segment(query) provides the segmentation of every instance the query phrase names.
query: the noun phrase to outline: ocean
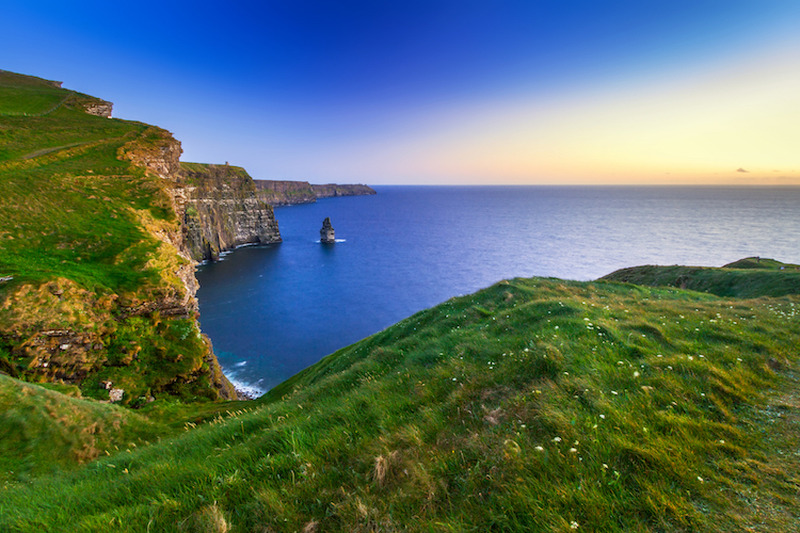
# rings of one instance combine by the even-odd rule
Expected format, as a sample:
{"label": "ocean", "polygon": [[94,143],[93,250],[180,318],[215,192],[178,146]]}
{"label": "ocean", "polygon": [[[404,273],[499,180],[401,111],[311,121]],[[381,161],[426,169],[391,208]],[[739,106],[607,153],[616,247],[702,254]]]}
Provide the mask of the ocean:
{"label": "ocean", "polygon": [[[451,187],[378,186],[377,195],[326,199],[310,204],[275,209],[284,243],[240,248],[220,261],[198,267],[201,329],[210,337],[225,372],[239,387],[258,395],[336,350],[379,331],[409,315],[458,295],[470,293],[506,278],[538,276],[593,280],[620,268],[646,264],[676,264],[718,266],[751,255],[800,264],[800,188],[634,187]],[[330,217],[336,233],[336,245],[319,244],[319,233],[324,217]]]}

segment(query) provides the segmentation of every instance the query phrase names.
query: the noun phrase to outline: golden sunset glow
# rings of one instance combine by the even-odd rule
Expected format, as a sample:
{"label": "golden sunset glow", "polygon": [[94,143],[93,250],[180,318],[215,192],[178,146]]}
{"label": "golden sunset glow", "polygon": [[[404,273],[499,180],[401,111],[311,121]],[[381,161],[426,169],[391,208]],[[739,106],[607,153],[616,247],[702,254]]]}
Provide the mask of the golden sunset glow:
{"label": "golden sunset glow", "polygon": [[487,175],[497,183],[541,183],[764,184],[800,184],[799,144],[800,104],[800,45],[780,45],[710,69],[698,64],[689,72],[675,71],[649,79],[632,77],[626,83],[575,91],[568,95],[528,99],[521,95],[509,101],[493,100],[463,108],[452,108],[426,122],[424,127],[390,143],[368,143],[361,164],[367,168],[383,162],[394,176],[426,183],[434,176],[447,176],[449,181],[463,183],[485,183]]}

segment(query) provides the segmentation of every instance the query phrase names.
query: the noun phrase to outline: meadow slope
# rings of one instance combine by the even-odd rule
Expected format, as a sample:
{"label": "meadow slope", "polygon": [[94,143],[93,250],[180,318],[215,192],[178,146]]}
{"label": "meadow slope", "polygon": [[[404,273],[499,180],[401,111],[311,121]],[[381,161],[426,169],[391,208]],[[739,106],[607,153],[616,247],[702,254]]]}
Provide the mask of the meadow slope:
{"label": "meadow slope", "polygon": [[[257,401],[236,404],[203,424],[186,424],[178,434],[147,445],[113,452],[78,469],[47,474],[28,480],[8,478],[0,490],[0,529],[15,531],[626,531],[794,531],[800,517],[800,396],[798,388],[799,295],[747,298],[607,281],[581,282],[534,278],[509,280],[419,313],[375,335],[339,351],[282,384]],[[153,422],[165,413],[144,412]],[[717,273],[738,277],[740,268]]]}

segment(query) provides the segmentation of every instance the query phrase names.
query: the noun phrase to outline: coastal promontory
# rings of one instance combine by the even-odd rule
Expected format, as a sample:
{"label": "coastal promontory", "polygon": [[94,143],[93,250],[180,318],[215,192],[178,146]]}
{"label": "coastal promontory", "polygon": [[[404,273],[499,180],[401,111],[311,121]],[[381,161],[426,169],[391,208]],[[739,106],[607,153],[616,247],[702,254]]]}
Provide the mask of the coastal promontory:
{"label": "coastal promontory", "polygon": [[146,124],[110,118],[112,103],[60,87],[62,83],[0,70],[0,203],[3,215],[0,220],[0,372],[34,382],[53,383],[87,397],[139,406],[165,396],[186,399],[234,398],[237,394],[222,372],[209,341],[199,330],[194,265],[242,244],[279,242],[281,237],[271,207],[258,198],[254,182],[242,168],[228,166],[180,163],[181,145],[168,131]]}
{"label": "coastal promontory", "polygon": [[359,184],[328,184],[318,185],[303,181],[268,180],[258,179],[255,182],[260,199],[273,206],[284,206],[311,203],[315,203],[317,199],[347,196],[373,195],[377,192],[367,185]]}

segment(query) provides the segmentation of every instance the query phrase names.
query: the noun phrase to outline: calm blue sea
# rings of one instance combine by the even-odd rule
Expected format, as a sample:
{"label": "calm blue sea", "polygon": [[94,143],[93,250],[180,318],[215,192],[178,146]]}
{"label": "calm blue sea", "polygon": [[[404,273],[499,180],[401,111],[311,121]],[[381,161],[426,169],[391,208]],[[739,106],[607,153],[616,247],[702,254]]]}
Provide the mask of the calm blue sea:
{"label": "calm blue sea", "polygon": [[[645,264],[679,264],[717,266],[745,257],[757,255],[800,264],[800,188],[537,187],[382,187],[376,196],[333,198],[306,205],[275,209],[284,242],[276,245],[241,248],[218,262],[198,268],[201,326],[211,339],[227,375],[259,394],[334,351],[376,332],[420,310],[510,277],[549,276],[582,280],[594,279],[623,267]],[[330,217],[340,243],[319,245],[319,231],[324,217]]]}

